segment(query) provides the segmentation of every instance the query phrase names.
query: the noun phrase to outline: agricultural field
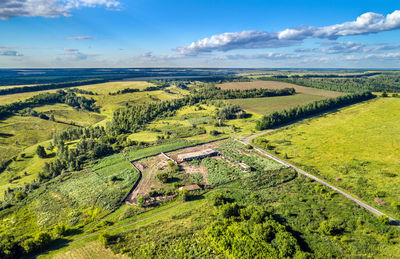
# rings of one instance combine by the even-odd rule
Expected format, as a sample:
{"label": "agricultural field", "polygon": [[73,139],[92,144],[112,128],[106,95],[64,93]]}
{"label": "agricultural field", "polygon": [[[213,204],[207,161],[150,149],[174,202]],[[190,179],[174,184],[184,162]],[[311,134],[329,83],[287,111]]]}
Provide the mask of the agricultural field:
{"label": "agricultural field", "polygon": [[[385,216],[375,217],[351,201],[320,184],[298,174],[294,169],[260,154],[258,149],[238,141],[261,133],[255,128],[266,114],[319,100],[341,96],[345,93],[310,88],[285,83],[230,77],[217,77],[199,81],[136,81],[112,82],[74,87],[68,92],[43,95],[31,102],[3,106],[0,112],[4,117],[0,123],[0,149],[3,168],[0,174],[0,221],[7,224],[0,224],[0,257],[77,258],[134,258],[190,256],[196,258],[239,258],[245,255],[279,258],[319,258],[395,256],[399,254],[399,230],[389,224]],[[341,109],[269,134],[256,139],[255,143],[344,189],[395,218],[400,218],[400,205],[397,176],[399,162],[395,156],[400,139],[396,140],[399,118],[393,111],[400,109],[400,98],[380,98]],[[19,100],[39,92],[3,96],[5,105],[14,96]],[[181,155],[197,152],[192,160],[184,160]],[[260,90],[242,91],[223,91],[229,89],[255,89]],[[292,90],[276,91],[288,87],[297,89],[295,95]]]}
{"label": "agricultural field", "polygon": [[[121,154],[116,154],[103,159],[90,168],[87,168],[79,172],[65,173],[60,177],[49,182],[44,186],[40,187],[32,192],[20,205],[0,213],[2,220],[9,223],[0,228],[1,233],[8,232],[19,233],[21,236],[34,233],[42,229],[48,229],[61,224],[67,225],[74,229],[77,233],[81,233],[80,227],[91,223],[117,209],[131,188],[139,178],[139,174]],[[22,223],[14,220],[20,217],[27,218]]]}
{"label": "agricultural field", "polygon": [[306,87],[296,85],[282,82],[256,80],[251,82],[236,82],[226,83],[218,85],[222,89],[251,89],[255,88],[270,89],[274,89],[293,88],[297,91],[295,95],[263,98],[233,99],[228,101],[231,103],[251,112],[263,115],[269,113],[293,107],[328,98],[344,95],[344,93]]}
{"label": "agricultural field", "polygon": [[[125,205],[100,221],[98,225],[108,222],[109,226],[105,228],[107,235],[102,231],[95,232],[94,235],[78,235],[76,241],[71,236],[71,241],[59,250],[52,251],[38,258],[62,258],[70,254],[77,254],[93,251],[94,256],[105,252],[104,248],[98,246],[96,239],[117,254],[137,258],[147,257],[155,254],[166,257],[181,255],[189,253],[196,257],[222,257],[231,255],[232,251],[224,250],[213,237],[213,226],[220,226],[222,231],[221,222],[231,222],[225,218],[235,214],[235,208],[239,209],[239,216],[233,216],[237,224],[234,229],[239,228],[245,222],[248,230],[254,223],[246,222],[246,216],[257,211],[263,211],[264,215],[271,215],[268,224],[280,224],[287,230],[286,241],[274,241],[283,243],[277,247],[291,247],[299,253],[312,254],[318,258],[349,256],[358,256],[371,257],[382,255],[394,258],[400,251],[397,245],[399,241],[397,229],[384,224],[364,210],[345,198],[313,181],[298,175],[290,169],[283,167],[236,142],[226,141],[212,147],[243,161],[257,161],[255,171],[243,174],[235,181],[221,185],[212,189],[193,193],[190,199],[185,201],[175,198],[143,212],[135,208]],[[171,157],[187,151],[195,151],[195,148],[170,153]],[[228,242],[239,242],[233,235]],[[200,165],[195,161],[187,163],[193,166]],[[258,166],[264,170],[262,175],[258,170]],[[145,160],[150,164],[154,164],[153,160]],[[230,167],[226,162],[222,162],[226,166]],[[242,238],[248,238],[245,234]],[[264,167],[268,164],[269,168]]]}
{"label": "agricultural field", "polygon": [[396,155],[400,147],[400,116],[396,111],[400,109],[400,98],[378,98],[324,115],[272,132],[255,140],[255,143],[267,143],[280,156],[288,157],[290,162],[300,166],[309,172],[322,177],[334,185],[346,190],[370,204],[396,218],[400,218],[400,192],[398,187],[400,180],[398,173],[400,169],[400,160]]}

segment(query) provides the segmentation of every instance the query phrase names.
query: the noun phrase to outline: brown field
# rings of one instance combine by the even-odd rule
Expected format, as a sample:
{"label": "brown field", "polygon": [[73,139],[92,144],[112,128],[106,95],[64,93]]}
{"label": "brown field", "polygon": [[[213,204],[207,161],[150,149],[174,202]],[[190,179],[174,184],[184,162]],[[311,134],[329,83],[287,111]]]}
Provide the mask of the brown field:
{"label": "brown field", "polygon": [[258,88],[273,89],[294,88],[297,93],[310,94],[310,95],[328,97],[336,97],[342,95],[346,95],[343,93],[313,88],[300,86],[293,84],[283,82],[255,80],[251,82],[233,82],[221,84],[217,85],[222,89],[251,89]]}

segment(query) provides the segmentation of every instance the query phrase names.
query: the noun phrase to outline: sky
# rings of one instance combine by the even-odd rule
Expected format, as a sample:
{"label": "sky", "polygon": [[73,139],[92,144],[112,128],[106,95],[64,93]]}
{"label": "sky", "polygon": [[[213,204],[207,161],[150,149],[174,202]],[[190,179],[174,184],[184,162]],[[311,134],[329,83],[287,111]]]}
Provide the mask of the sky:
{"label": "sky", "polygon": [[380,68],[385,69],[400,68],[400,6],[397,0],[364,1],[354,0],[305,0],[299,1],[287,0],[132,0],[0,0],[0,68],[39,68],[130,67],[211,67],[273,68]]}

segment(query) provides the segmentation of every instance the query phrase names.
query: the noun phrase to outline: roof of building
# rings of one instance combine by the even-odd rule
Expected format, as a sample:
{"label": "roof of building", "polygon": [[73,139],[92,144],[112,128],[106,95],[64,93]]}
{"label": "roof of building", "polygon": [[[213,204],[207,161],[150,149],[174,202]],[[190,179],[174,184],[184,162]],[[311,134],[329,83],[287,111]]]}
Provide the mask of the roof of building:
{"label": "roof of building", "polygon": [[179,190],[188,190],[186,191],[200,190],[201,188],[199,185],[195,184],[196,185],[191,185],[180,187]]}
{"label": "roof of building", "polygon": [[203,157],[213,155],[218,152],[212,149],[208,148],[197,152],[187,153],[178,155],[178,160],[185,161],[183,160],[195,158],[198,157]]}

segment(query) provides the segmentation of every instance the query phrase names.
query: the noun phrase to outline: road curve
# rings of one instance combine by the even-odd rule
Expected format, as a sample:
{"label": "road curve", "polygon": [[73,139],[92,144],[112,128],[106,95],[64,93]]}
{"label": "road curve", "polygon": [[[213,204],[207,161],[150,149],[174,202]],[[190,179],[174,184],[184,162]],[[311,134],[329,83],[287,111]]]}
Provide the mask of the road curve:
{"label": "road curve", "polygon": [[[263,150],[253,146],[255,150],[263,155],[268,157],[282,164],[292,168],[297,171],[297,172],[318,182],[328,187],[344,196],[372,213],[378,216],[385,215],[391,222],[391,224],[400,227],[400,222],[390,217],[378,210],[370,206],[356,198],[355,198],[349,194],[335,187],[321,179],[315,176],[310,174],[299,168],[283,160],[278,158],[271,154]],[[263,132],[251,136],[247,138],[243,141],[238,140],[245,145],[250,144],[250,140],[254,138],[264,134],[273,131],[271,130]]]}

